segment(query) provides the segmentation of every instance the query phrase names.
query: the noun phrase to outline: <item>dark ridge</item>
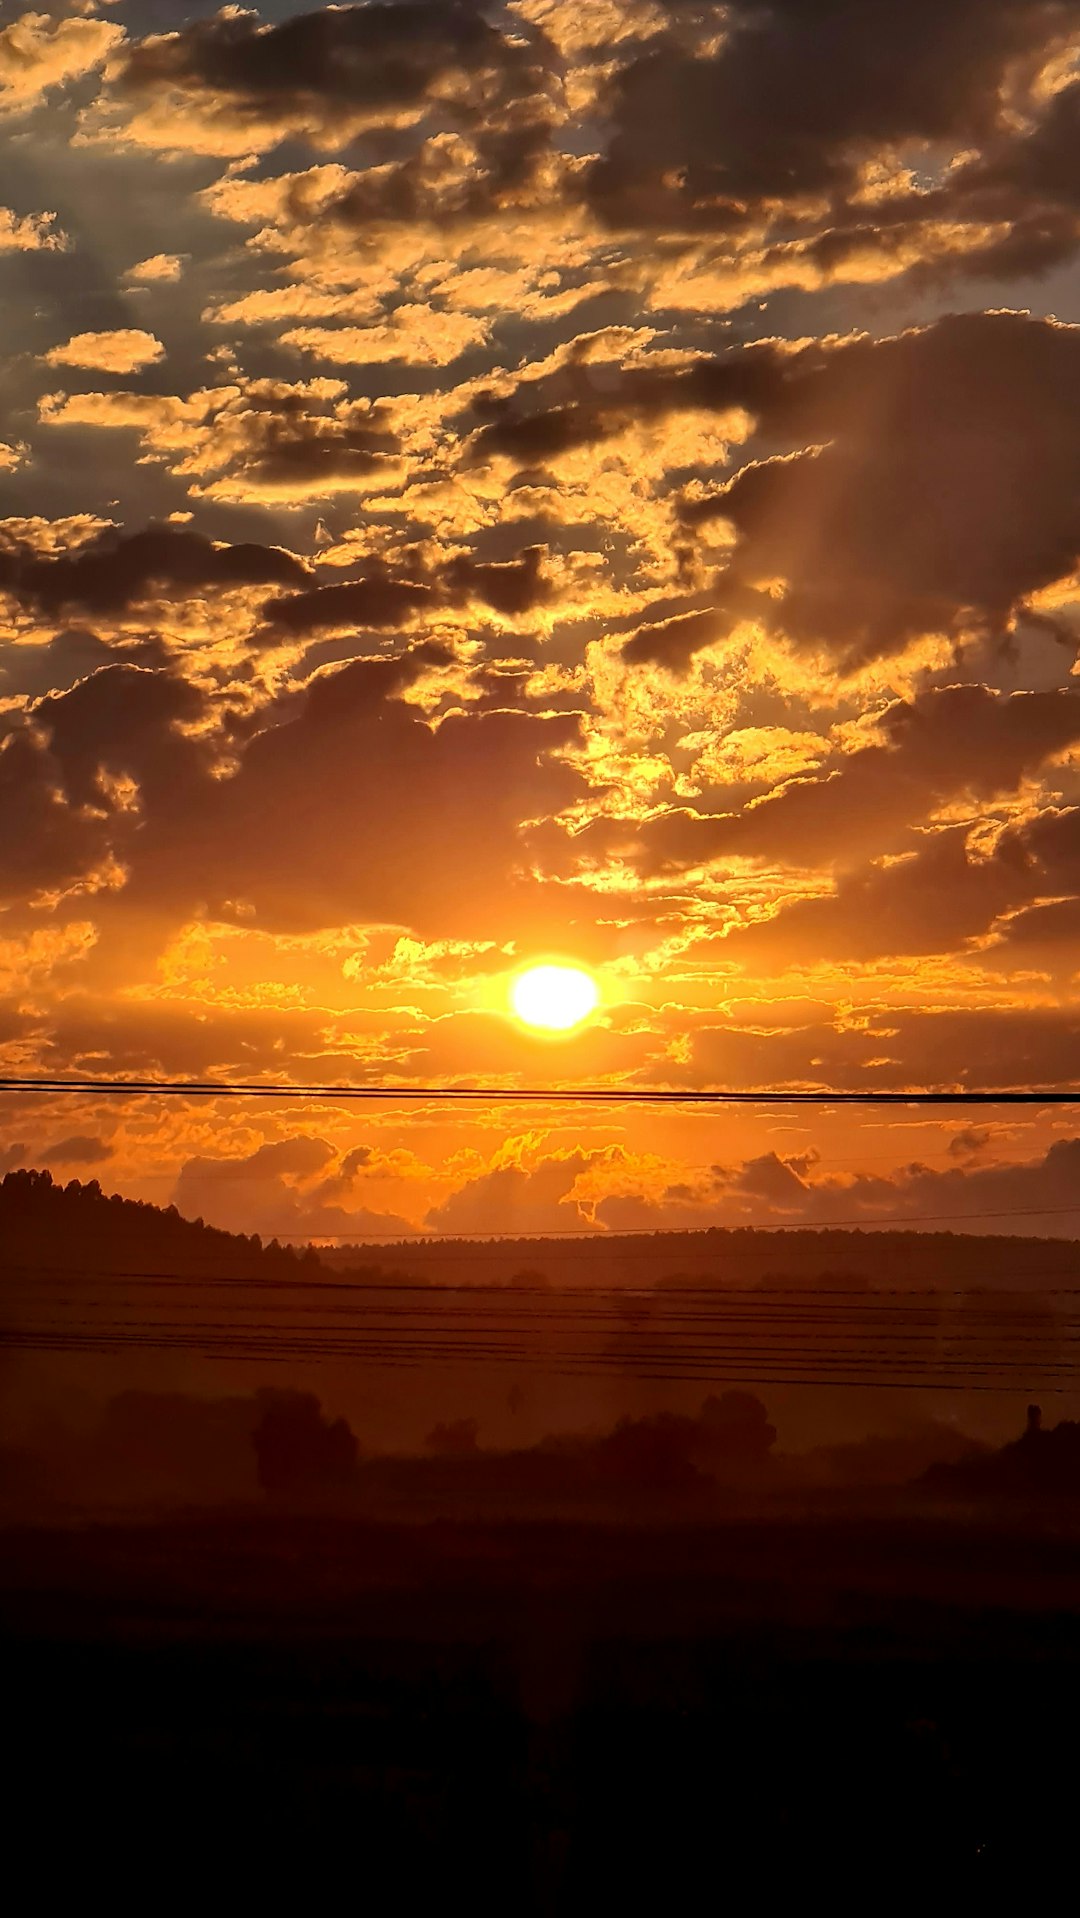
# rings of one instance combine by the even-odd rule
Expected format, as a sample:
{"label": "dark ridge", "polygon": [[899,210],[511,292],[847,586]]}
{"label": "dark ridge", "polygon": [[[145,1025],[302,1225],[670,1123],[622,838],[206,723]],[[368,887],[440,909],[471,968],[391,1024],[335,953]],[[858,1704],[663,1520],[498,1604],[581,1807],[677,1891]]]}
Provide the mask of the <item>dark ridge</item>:
{"label": "dark ridge", "polygon": [[28,1267],[40,1271],[134,1274],[157,1272],[254,1280],[302,1276],[322,1270],[315,1251],[281,1244],[275,1239],[264,1245],[258,1235],[234,1234],[182,1216],[177,1209],[105,1194],[97,1180],[57,1184],[48,1171],[16,1170],[0,1180],[0,1268]]}
{"label": "dark ridge", "polygon": [[11,1171],[0,1182],[0,1268],[124,1275],[210,1276],[248,1281],[343,1277],[378,1282],[510,1287],[531,1290],[552,1284],[669,1290],[683,1287],[777,1289],[807,1287],[844,1295],[877,1290],[1025,1290],[1080,1289],[1080,1241],[908,1230],[710,1228],[697,1231],[545,1237],[455,1239],[305,1247],[222,1230],[168,1208],[104,1193],[98,1181],[56,1183],[48,1171]]}
{"label": "dark ridge", "polygon": [[665,1289],[692,1287],[786,1288],[795,1285],[848,1293],[879,1289],[1034,1290],[1080,1287],[1080,1241],[970,1232],[786,1227],[782,1229],[731,1228],[628,1234],[416,1241],[391,1244],[360,1243],[320,1248],[321,1263],[340,1273],[380,1268],[386,1276],[412,1277],[438,1284],[608,1284]]}

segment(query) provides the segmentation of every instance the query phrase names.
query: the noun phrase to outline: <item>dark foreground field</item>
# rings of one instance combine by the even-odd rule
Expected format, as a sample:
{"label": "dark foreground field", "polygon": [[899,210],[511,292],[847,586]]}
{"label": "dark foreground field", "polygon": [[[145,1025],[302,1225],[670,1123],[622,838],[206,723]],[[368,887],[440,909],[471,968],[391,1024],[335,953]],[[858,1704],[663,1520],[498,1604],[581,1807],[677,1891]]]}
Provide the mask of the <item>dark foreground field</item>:
{"label": "dark foreground field", "polygon": [[943,1520],[760,1522],[672,1530],[559,1526],[370,1526],[324,1518],[235,1516],[164,1524],[10,1531],[2,1538],[9,1862],[31,1865],[39,1898],[108,1899],[111,1908],[339,1901],[359,1911],[568,1912],[723,1909],[732,1899],[835,1895],[873,1910],[913,1896],[1035,1894],[1072,1879],[1080,1706],[1080,1548],[1052,1525],[1003,1531]]}

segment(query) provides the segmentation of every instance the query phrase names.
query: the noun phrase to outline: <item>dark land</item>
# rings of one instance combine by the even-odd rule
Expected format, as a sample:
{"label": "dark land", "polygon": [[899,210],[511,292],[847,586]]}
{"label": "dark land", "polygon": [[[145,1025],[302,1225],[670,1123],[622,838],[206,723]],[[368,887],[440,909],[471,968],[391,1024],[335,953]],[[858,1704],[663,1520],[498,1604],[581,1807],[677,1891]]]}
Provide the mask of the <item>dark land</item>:
{"label": "dark land", "polygon": [[[478,1285],[457,1306],[421,1273],[426,1319],[405,1293],[389,1319],[384,1276],[356,1267],[340,1314],[321,1288],[342,1280],[319,1255],[240,1240],[170,1214],[20,1175],[0,1186],[7,1407],[0,1461],[0,1628],[3,1632],[9,1855],[31,1868],[42,1898],[74,1900],[105,1886],[112,1909],[353,1899],[371,1910],[595,1914],[824,1898],[879,1909],[941,1899],[1057,1896],[1072,1878],[1080,1716],[1080,1431],[1061,1383],[1073,1367],[1068,1286],[1080,1249],[1028,1240],[956,1242],[949,1292],[934,1293],[926,1246],[857,1244],[753,1247],[779,1261],[781,1317],[748,1266],[706,1279],[724,1314],[705,1329],[729,1357],[691,1364],[706,1342],[693,1293],[659,1257],[651,1286],[594,1311],[559,1282],[558,1247],[531,1246],[553,1273]],[[800,1342],[807,1367],[824,1364],[823,1332],[797,1303],[816,1288],[836,1304],[828,1338],[857,1341],[863,1367],[936,1364],[942,1390],[869,1392],[865,1425],[791,1445],[783,1388],[757,1380]],[[573,1354],[597,1408],[588,1422],[506,1438],[477,1417],[484,1377],[534,1382]],[[393,1442],[369,1412],[380,1375],[421,1410],[439,1389],[456,1410]],[[349,1390],[312,1385],[319,1349],[345,1344]],[[1003,1428],[971,1430],[974,1375],[1001,1381],[986,1397]],[[1044,1417],[1020,1386],[1054,1379]],[[888,1315],[907,1272],[901,1349]],[[1034,1285],[1052,1249],[1053,1284]]]}
{"label": "dark land", "polygon": [[319,1899],[349,1890],[375,1908],[460,1904],[479,1912],[638,1911],[810,1895],[855,1901],[875,1882],[877,1908],[904,1897],[1036,1895],[1067,1883],[1074,1864],[1076,1715],[1080,1709],[1080,1549],[1053,1525],[864,1518],[670,1527],[371,1525],[328,1516],[233,1516],[6,1534],[2,1544],[7,1745],[17,1762],[6,1794],[12,1840],[56,1896],[75,1896],[88,1880],[109,1883],[113,1908],[143,1907],[147,1884],[164,1885],[163,1899]]}

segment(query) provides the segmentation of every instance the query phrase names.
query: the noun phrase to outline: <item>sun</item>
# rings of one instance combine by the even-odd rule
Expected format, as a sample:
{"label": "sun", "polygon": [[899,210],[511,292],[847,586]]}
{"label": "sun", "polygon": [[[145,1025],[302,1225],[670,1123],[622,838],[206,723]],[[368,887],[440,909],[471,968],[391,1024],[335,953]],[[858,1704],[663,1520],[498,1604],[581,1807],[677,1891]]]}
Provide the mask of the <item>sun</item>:
{"label": "sun", "polygon": [[545,964],[531,967],[516,978],[511,991],[511,1000],[515,1013],[526,1025],[542,1030],[563,1032],[581,1024],[595,1009],[599,1001],[599,992],[595,980],[586,970],[575,966]]}

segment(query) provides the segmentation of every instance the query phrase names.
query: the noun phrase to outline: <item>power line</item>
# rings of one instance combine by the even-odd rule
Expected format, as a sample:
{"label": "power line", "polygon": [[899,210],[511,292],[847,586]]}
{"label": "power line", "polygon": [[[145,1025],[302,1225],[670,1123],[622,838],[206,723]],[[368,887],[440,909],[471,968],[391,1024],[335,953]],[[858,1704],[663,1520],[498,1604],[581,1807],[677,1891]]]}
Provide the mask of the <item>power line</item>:
{"label": "power line", "polygon": [[[441,1350],[469,1359],[509,1341],[524,1354],[523,1339],[565,1338],[608,1339],[600,1354],[621,1363],[660,1341],[670,1355],[685,1347],[684,1357],[774,1358],[790,1344],[821,1363],[838,1352],[879,1360],[933,1341],[940,1361],[1003,1354],[998,1364],[1012,1366],[1014,1346],[1069,1348],[1080,1333],[1080,1319],[1074,1314],[1049,1316],[1039,1309],[1044,1293],[1017,1303],[981,1297],[956,1305],[963,1294],[893,1295],[881,1302],[873,1296],[833,1294],[826,1300],[788,1289],[764,1295],[749,1290],[695,1300],[696,1310],[684,1310],[689,1295],[653,1295],[645,1309],[628,1313],[617,1290],[525,1297],[502,1291],[432,1289],[399,1301],[390,1287],[280,1285],[292,1298],[265,1300],[258,1285],[240,1285],[241,1297],[221,1297],[235,1287],[219,1280],[215,1305],[230,1308],[230,1317],[215,1320],[194,1316],[205,1308],[197,1294],[215,1288],[198,1279],[149,1275],[141,1283],[181,1287],[181,1297],[136,1303],[85,1291],[67,1275],[61,1297],[34,1283],[22,1289],[23,1310],[74,1308],[97,1315],[7,1329],[23,1339],[33,1330],[60,1339],[111,1326],[135,1343],[152,1332],[256,1334],[260,1339],[334,1339],[337,1352],[402,1349],[414,1356]],[[339,1306],[308,1293],[369,1291],[375,1296]],[[124,1285],[131,1275],[98,1273],[97,1280]],[[171,1304],[187,1314],[179,1320],[161,1316]],[[262,1329],[246,1322],[253,1313],[264,1322]],[[313,1325],[312,1316],[332,1314]]]}
{"label": "power line", "polygon": [[[414,1287],[413,1296],[397,1301],[394,1286],[275,1280],[274,1291],[291,1291],[292,1300],[258,1301],[259,1281],[217,1281],[215,1306],[232,1287],[246,1293],[230,1316],[211,1318],[191,1291],[161,1302],[162,1313],[179,1303],[182,1316],[157,1316],[154,1305],[84,1294],[70,1273],[63,1279],[69,1297],[38,1300],[45,1312],[74,1307],[81,1315],[56,1322],[36,1311],[30,1321],[6,1326],[2,1342],[9,1350],[81,1354],[194,1352],[211,1361],[257,1364],[345,1363],[416,1372],[430,1366],[524,1365],[546,1374],[587,1379],[631,1378],[715,1386],[724,1382],[819,1389],[1076,1392],[1080,1387],[1077,1347],[1080,1319],[1075,1314],[1043,1323],[991,1296],[978,1295],[968,1310],[954,1302],[964,1294],[893,1294],[885,1301],[833,1289],[827,1302],[797,1288],[736,1292],[693,1300],[700,1309],[686,1310],[687,1292],[647,1295],[650,1310],[626,1318],[618,1288],[522,1299],[514,1292]],[[334,1306],[325,1292],[374,1293],[367,1303]],[[153,1273],[144,1282],[197,1287],[206,1281]],[[97,1273],[97,1280],[124,1283],[133,1275]]]}
{"label": "power line", "polygon": [[[1075,1314],[1018,1313],[982,1316],[923,1312],[878,1314],[806,1313],[781,1308],[735,1313],[642,1315],[640,1320],[624,1318],[617,1309],[555,1313],[530,1309],[506,1314],[495,1307],[462,1315],[445,1306],[397,1308],[392,1303],[354,1308],[324,1300],[304,1304],[182,1296],[138,1301],[123,1296],[66,1294],[24,1299],[0,1335],[25,1324],[24,1315],[47,1316],[53,1328],[101,1322],[107,1312],[124,1315],[116,1321],[133,1327],[184,1324],[309,1326],[317,1318],[343,1332],[409,1335],[444,1333],[465,1339],[487,1334],[606,1337],[633,1342],[645,1337],[694,1341],[697,1348],[710,1338],[797,1338],[805,1344],[833,1339],[873,1341],[883,1346],[932,1339],[952,1347],[1069,1344],[1080,1337],[1080,1318]],[[219,1320],[200,1320],[195,1315],[213,1306],[226,1315]],[[187,1316],[175,1321],[157,1315],[170,1309]],[[71,1317],[73,1311],[95,1317]]]}
{"label": "power line", "polygon": [[280,1291],[295,1293],[343,1293],[417,1295],[423,1303],[444,1298],[540,1298],[552,1304],[592,1304],[603,1298],[640,1298],[661,1307],[665,1300],[697,1300],[703,1306],[791,1300],[809,1308],[819,1300],[830,1300],[857,1312],[879,1307],[879,1300],[899,1299],[903,1306],[929,1311],[939,1298],[966,1298],[981,1310],[998,1310],[1015,1298],[1080,1298],[1077,1285],[1038,1285],[1030,1294],[1009,1292],[1010,1285],[1028,1285],[1045,1277],[1060,1277],[1056,1272],[1003,1272],[993,1287],[940,1285],[786,1285],[600,1285],[441,1285],[398,1279],[326,1279],[298,1273],[295,1277],[270,1277],[203,1272],[148,1271],[4,1263],[4,1275],[25,1274],[32,1290],[51,1278],[76,1287],[98,1279],[107,1283],[157,1285],[222,1285],[234,1293]]}
{"label": "power line", "polygon": [[106,1096],[227,1097],[278,1099],[342,1099],[352,1101],[474,1101],[492,1103],[526,1102],[677,1105],[805,1105],[962,1106],[1019,1105],[1080,1106],[1080,1088],[1068,1091],[1031,1090],[913,1091],[853,1090],[761,1090],[578,1087],[566,1088],[475,1086],[430,1086],[312,1085],[214,1081],[11,1076],[0,1078],[0,1095],[26,1093]]}
{"label": "power line", "polygon": [[[805,1284],[728,1284],[721,1278],[681,1286],[664,1280],[653,1286],[614,1286],[502,1285],[485,1281],[475,1284],[446,1284],[429,1280],[317,1277],[301,1272],[289,1277],[223,1273],[218,1270],[194,1271],[86,1268],[3,1261],[0,1266],[1,1275],[29,1274],[32,1286],[52,1277],[76,1284],[101,1281],[220,1286],[234,1290],[317,1292],[330,1290],[362,1293],[417,1294],[428,1300],[446,1296],[542,1297],[551,1301],[592,1301],[608,1297],[660,1303],[667,1298],[719,1301],[777,1299],[807,1304],[831,1298],[858,1307],[883,1299],[917,1300],[955,1297],[973,1299],[989,1307],[997,1294],[1010,1295],[1010,1286],[1027,1286],[1043,1279],[1061,1277],[1060,1271],[1023,1270],[999,1273],[993,1286],[939,1285],[932,1277],[910,1286],[822,1286],[808,1280]],[[1030,1297],[1080,1296],[1080,1286],[1037,1286]]]}
{"label": "power line", "polygon": [[[552,1375],[581,1378],[635,1377],[652,1381],[718,1385],[730,1377],[748,1385],[779,1385],[835,1389],[1015,1392],[1037,1379],[1038,1390],[1062,1395],[1080,1389],[1080,1375],[1071,1367],[1040,1368],[1030,1364],[1004,1378],[976,1365],[960,1371],[943,1369],[930,1376],[897,1378],[835,1363],[829,1375],[795,1367],[765,1371],[763,1362],[717,1357],[704,1364],[679,1366],[671,1353],[645,1353],[636,1358],[629,1355],[559,1355],[539,1361],[534,1353],[526,1356],[534,1367]],[[372,1363],[384,1368],[414,1370],[431,1363],[462,1362],[463,1354],[457,1349],[437,1354],[405,1356],[404,1350],[344,1351],[338,1341],[285,1342],[251,1336],[216,1342],[195,1336],[157,1338],[106,1333],[79,1340],[62,1333],[6,1334],[6,1344],[24,1350],[109,1353],[123,1348],[151,1351],[195,1350],[207,1359],[238,1363],[289,1363],[351,1360]],[[484,1362],[521,1363],[526,1355],[484,1353]],[[773,1363],[784,1366],[785,1354],[778,1353]]]}
{"label": "power line", "polygon": [[[989,1307],[997,1293],[1008,1293],[1009,1287],[1061,1276],[1058,1270],[1046,1272],[1027,1270],[999,1273],[993,1287],[945,1286],[924,1278],[921,1285],[884,1287],[820,1286],[810,1281],[801,1285],[729,1285],[720,1280],[682,1286],[662,1281],[656,1286],[589,1286],[578,1289],[547,1285],[442,1284],[435,1281],[384,1280],[312,1277],[303,1272],[288,1277],[166,1270],[79,1268],[66,1264],[48,1265],[0,1261],[0,1275],[29,1274],[32,1286],[53,1276],[76,1285],[94,1281],[220,1286],[235,1290],[287,1290],[308,1293],[327,1290],[364,1293],[418,1294],[427,1299],[449,1296],[541,1297],[550,1300],[638,1299],[658,1303],[668,1298],[720,1301],[776,1299],[808,1304],[824,1299],[850,1300],[854,1309],[886,1298],[913,1300],[957,1297],[972,1298]],[[1080,1296],[1080,1286],[1039,1286],[1031,1297]]]}
{"label": "power line", "polygon": [[[1052,1361],[1052,1369],[1073,1371],[1080,1326],[1022,1334],[991,1328],[976,1332],[904,1327],[826,1326],[805,1330],[781,1324],[771,1328],[758,1323],[747,1328],[748,1339],[738,1339],[735,1326],[707,1327],[705,1337],[691,1327],[648,1327],[644,1338],[623,1328],[569,1324],[559,1330],[580,1338],[608,1341],[573,1355],[565,1350],[548,1356],[579,1356],[619,1365],[653,1351],[696,1362],[763,1361],[798,1354],[822,1364],[853,1359],[870,1364],[904,1366],[932,1344],[939,1366],[974,1370],[981,1366],[1009,1372]],[[12,1335],[80,1340],[89,1333],[121,1332],[131,1343],[177,1331],[189,1338],[254,1336],[277,1346],[334,1341],[334,1349],[348,1356],[366,1352],[402,1351],[412,1356],[440,1353],[468,1359],[501,1353],[532,1357],[542,1365],[546,1349],[536,1341],[554,1329],[525,1322],[484,1324],[458,1329],[445,1321],[410,1327],[400,1324],[249,1324],[243,1319],[137,1319],[99,1316],[20,1325]],[[1040,1349],[1015,1355],[1019,1346]]]}

